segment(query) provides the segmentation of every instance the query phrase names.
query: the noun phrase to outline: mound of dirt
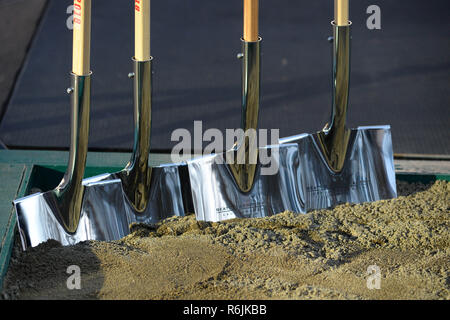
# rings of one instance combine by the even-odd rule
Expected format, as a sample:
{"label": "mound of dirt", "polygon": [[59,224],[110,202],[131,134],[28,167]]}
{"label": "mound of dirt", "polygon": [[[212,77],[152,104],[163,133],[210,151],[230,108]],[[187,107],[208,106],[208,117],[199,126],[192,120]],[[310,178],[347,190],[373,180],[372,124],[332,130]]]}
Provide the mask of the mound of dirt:
{"label": "mound of dirt", "polygon": [[[396,199],[356,205],[344,204],[330,210],[321,210],[302,215],[286,212],[263,219],[239,219],[218,223],[197,222],[193,215],[168,219],[154,226],[133,225],[131,234],[121,240],[110,242],[89,241],[65,248],[53,240],[23,253],[16,247],[5,283],[4,298],[33,299],[251,299],[450,299],[450,221],[449,217],[450,195],[450,183],[442,181],[429,185],[398,183],[400,197]],[[80,266],[81,289],[68,290],[67,282],[71,279],[66,269],[72,265]],[[371,274],[374,270],[380,273]]]}

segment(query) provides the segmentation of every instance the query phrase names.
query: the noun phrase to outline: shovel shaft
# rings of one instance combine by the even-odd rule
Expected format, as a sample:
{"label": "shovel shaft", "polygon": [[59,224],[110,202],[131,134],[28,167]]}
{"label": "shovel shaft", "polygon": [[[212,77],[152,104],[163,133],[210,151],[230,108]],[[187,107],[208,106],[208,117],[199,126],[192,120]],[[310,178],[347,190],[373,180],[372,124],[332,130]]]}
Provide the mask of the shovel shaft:
{"label": "shovel shaft", "polygon": [[152,90],[152,57],[146,61],[138,61],[134,59],[134,119],[135,125],[133,154],[130,161],[121,173],[121,179],[126,194],[135,211],[142,212],[146,209],[148,204],[152,170],[148,165],[150,148],[151,122]]}
{"label": "shovel shaft", "polygon": [[260,100],[260,89],[261,67],[261,37],[259,40],[254,42],[249,42],[242,39],[242,48],[243,52],[242,65],[242,105],[241,128],[245,131],[252,129],[256,130],[258,126],[258,119]]}
{"label": "shovel shaft", "polygon": [[325,157],[331,170],[336,172],[340,172],[344,165],[348,144],[350,131],[346,128],[346,124],[349,96],[350,70],[350,57],[351,21],[345,26],[339,26],[332,22],[333,28],[333,60],[332,64],[333,68],[332,73],[332,108],[330,121],[319,135],[319,140]]}
{"label": "shovel shaft", "polygon": [[333,55],[332,86],[332,102],[331,127],[335,132],[339,132],[340,138],[342,138],[346,123],[349,99],[350,67],[351,25],[343,26],[338,26],[333,23],[333,32],[334,36],[333,47]]}
{"label": "shovel shaft", "polygon": [[252,188],[256,172],[258,154],[256,142],[256,131],[258,127],[258,119],[260,100],[261,55],[261,37],[258,41],[250,42],[242,40],[242,104],[241,127],[244,135],[239,139],[236,150],[233,154],[234,159],[230,164],[230,168],[235,180],[241,191],[248,192]]}
{"label": "shovel shaft", "polygon": [[68,233],[73,233],[76,231],[80,217],[83,195],[83,191],[82,180],[84,175],[88,146],[90,105],[91,87],[91,74],[85,76],[81,76],[71,73],[71,86],[70,90],[71,98],[71,135],[69,161],[67,169],[62,181],[54,191],[56,201],[61,217],[57,217],[60,221]]}

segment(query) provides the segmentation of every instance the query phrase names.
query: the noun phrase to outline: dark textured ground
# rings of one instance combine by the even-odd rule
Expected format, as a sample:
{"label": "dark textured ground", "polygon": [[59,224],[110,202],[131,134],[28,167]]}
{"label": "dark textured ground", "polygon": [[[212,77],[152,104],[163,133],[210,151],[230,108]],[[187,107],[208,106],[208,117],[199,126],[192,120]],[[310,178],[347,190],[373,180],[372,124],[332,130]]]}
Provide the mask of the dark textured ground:
{"label": "dark textured ground", "polygon": [[[349,125],[392,124],[394,151],[398,153],[425,153],[450,154],[450,94],[450,24],[448,18],[449,0],[414,1],[406,0],[377,0],[382,12],[382,30],[371,31],[366,28],[366,10],[372,0],[352,1],[353,41]],[[152,2],[152,53],[155,58],[153,126],[152,144],[154,149],[171,149],[170,135],[174,129],[182,127],[192,129],[194,120],[204,120],[204,128],[232,128],[239,125],[240,69],[235,54],[239,51],[242,26],[242,0],[223,1],[197,0],[168,0]],[[261,0],[261,34],[263,38],[263,96],[260,119],[261,127],[280,128],[282,136],[321,129],[327,120],[330,107],[330,46],[326,39],[331,34],[330,21],[333,15],[332,1],[281,0],[277,1]],[[71,66],[71,33],[66,29],[67,9],[72,0],[50,0],[48,10],[4,119],[0,126],[0,137],[9,145],[17,147],[67,147],[69,142],[69,99],[64,93],[69,81],[68,73]],[[94,1],[93,7],[92,40],[93,97],[90,148],[131,148],[133,135],[132,120],[131,81],[126,77],[131,68],[130,58],[133,54],[133,13],[127,0]],[[38,12],[39,0],[27,0],[16,16],[12,10],[1,9],[2,22],[26,20],[22,27],[13,30],[1,28],[2,37],[8,33],[16,38],[2,43],[1,77],[11,78],[23,52],[10,46],[27,42],[20,37],[30,34]],[[26,1],[6,1],[18,5]],[[14,70],[7,74],[5,66]],[[10,90],[2,86],[3,93]]]}

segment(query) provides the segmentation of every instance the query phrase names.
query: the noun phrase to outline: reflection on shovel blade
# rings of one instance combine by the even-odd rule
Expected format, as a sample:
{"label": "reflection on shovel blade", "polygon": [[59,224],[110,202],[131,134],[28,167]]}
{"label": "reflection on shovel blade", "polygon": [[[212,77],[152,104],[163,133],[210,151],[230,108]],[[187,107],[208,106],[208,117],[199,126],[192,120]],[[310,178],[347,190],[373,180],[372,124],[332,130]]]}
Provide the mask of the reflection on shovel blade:
{"label": "reflection on shovel blade", "polygon": [[[53,191],[34,194],[24,198],[19,199],[14,202],[18,219],[19,231],[21,235],[23,249],[35,246],[50,239],[58,240],[62,245],[72,245],[78,242],[86,240],[108,240],[119,239],[125,235],[128,227],[127,220],[125,215],[116,215],[115,212],[106,211],[101,212],[90,209],[96,205],[95,201],[90,200],[93,194],[90,186],[85,186],[84,191],[85,191],[79,223],[75,234],[70,234],[65,230],[56,217],[57,214],[61,215],[57,208],[52,205],[54,195]],[[123,206],[122,196],[118,187],[120,187],[120,181],[115,180],[103,185],[93,192],[99,194],[108,194],[110,198],[115,200],[117,206]]]}
{"label": "reflection on shovel blade", "polygon": [[390,126],[372,126],[370,127],[360,127],[351,130],[347,153],[342,171],[338,173],[333,172],[328,165],[321,151],[318,141],[318,134],[305,134],[281,139],[280,143],[297,143],[299,152],[298,172],[297,179],[298,187],[305,200],[306,210],[329,208],[342,203],[354,203],[369,202],[397,197],[396,192],[395,174]]}
{"label": "reflection on shovel blade", "polygon": [[261,169],[270,166],[258,162],[253,187],[249,192],[242,192],[236,183],[226,161],[225,153],[212,155],[187,161],[191,185],[193,202],[197,220],[214,222],[236,218],[259,218],[273,215],[287,210],[298,213],[305,213],[305,207],[297,185],[293,183],[291,177],[297,169],[298,159],[298,146],[294,144],[284,144],[286,145],[269,146],[265,148],[278,153],[279,157],[272,157],[272,161],[277,161],[278,169],[275,174],[265,175],[261,174]]}
{"label": "reflection on shovel blade", "polygon": [[[114,212],[120,216],[124,215],[127,219],[127,228],[130,223],[140,223],[153,224],[172,216],[184,216],[184,208],[178,169],[178,165],[163,165],[152,168],[152,177],[147,208],[142,212],[137,212],[128,199],[122,185],[120,178],[120,172],[88,178],[83,181],[84,184],[90,187],[91,194],[88,200],[90,205],[89,211],[95,212]],[[110,195],[106,193],[103,194],[103,186],[115,181],[119,181],[119,184],[115,184],[115,191]],[[122,200],[122,205],[118,204],[118,199]],[[114,198],[119,194],[120,192],[120,197]]]}
{"label": "reflection on shovel blade", "polygon": [[174,215],[184,215],[178,171],[177,166],[163,166],[153,168],[153,174],[148,208],[142,213],[135,213],[125,197],[120,179],[115,178],[115,174],[106,174],[83,180],[84,192],[80,220],[76,232],[71,234],[64,229],[56,217],[61,214],[54,205],[54,192],[37,193],[14,201],[23,248],[33,247],[50,239],[58,240],[62,245],[72,245],[82,241],[91,240],[110,241],[119,239],[130,233],[129,225],[134,222],[155,223],[167,217]]}

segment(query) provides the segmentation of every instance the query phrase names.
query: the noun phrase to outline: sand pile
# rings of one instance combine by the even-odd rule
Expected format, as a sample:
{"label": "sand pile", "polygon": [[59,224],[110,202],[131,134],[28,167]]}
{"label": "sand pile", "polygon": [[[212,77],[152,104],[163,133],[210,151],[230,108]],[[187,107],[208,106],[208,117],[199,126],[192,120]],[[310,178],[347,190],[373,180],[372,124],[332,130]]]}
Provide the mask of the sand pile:
{"label": "sand pile", "polygon": [[[439,181],[427,186],[399,183],[400,198],[394,200],[358,205],[342,205],[332,210],[323,210],[301,215],[285,212],[272,217],[261,219],[234,220],[221,223],[198,222],[193,215],[182,218],[171,218],[155,226],[134,225],[131,234],[121,240],[107,243],[91,241],[65,248],[52,240],[23,254],[19,249],[14,252],[6,282],[5,298],[31,298],[52,299],[56,298],[147,299],[450,299],[450,221],[449,217],[450,197],[450,186],[448,182]],[[69,276],[66,271],[71,264],[81,268],[81,290],[68,290],[66,283]],[[375,265],[380,269],[380,289],[367,289],[368,267]]]}

